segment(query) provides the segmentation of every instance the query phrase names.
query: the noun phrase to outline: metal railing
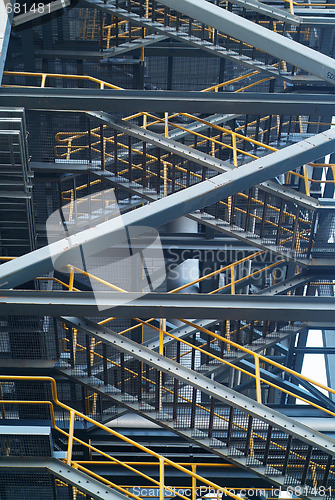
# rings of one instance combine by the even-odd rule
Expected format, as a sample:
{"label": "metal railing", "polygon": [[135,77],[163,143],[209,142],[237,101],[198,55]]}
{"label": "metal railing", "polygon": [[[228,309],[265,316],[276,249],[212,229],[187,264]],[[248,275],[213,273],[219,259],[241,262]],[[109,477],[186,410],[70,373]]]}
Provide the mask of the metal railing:
{"label": "metal railing", "polygon": [[[166,484],[165,473],[165,468],[169,467],[179,471],[192,481],[192,486],[201,483],[218,492],[222,491],[222,487],[196,473],[192,466],[190,470],[185,466],[173,461],[133,440],[63,403],[58,399],[56,381],[52,377],[38,376],[0,376],[0,383],[5,383],[22,381],[29,382],[50,382],[52,400],[21,400],[1,399],[0,404],[3,409],[8,405],[45,405],[49,410],[53,428],[59,433],[66,438],[67,445],[65,462],[76,469],[82,471],[99,480],[107,486],[117,490],[129,497],[139,500],[143,497],[130,493],[129,488],[125,488],[105,478],[89,469],[89,465],[94,465],[96,461],[78,461],[73,458],[73,449],[75,443],[92,453],[96,453],[106,463],[123,467],[130,473],[146,481],[149,485],[159,489],[159,499],[171,498],[171,493],[184,500],[190,499]],[[133,464],[120,460],[77,437],[75,433],[75,423],[79,421],[91,424],[149,456],[151,460],[150,465],[158,467],[159,481],[135,467],[138,463]],[[57,425],[54,408],[58,407],[68,413],[69,419],[69,427],[67,431]],[[228,491],[224,491],[228,496],[237,500],[242,498]],[[6,419],[5,408],[2,417]]]}
{"label": "metal railing", "polygon": [[[231,362],[223,358],[223,351],[220,356],[218,346],[213,345],[213,339],[211,342],[197,346],[184,339],[175,336],[166,330],[161,321],[159,327],[155,326],[151,324],[155,317],[148,320],[142,320],[138,318],[132,318],[139,323],[117,333],[123,335],[143,325],[147,326],[159,334],[159,352],[163,355],[164,347],[164,338],[168,337],[176,342],[185,345],[189,350],[184,350],[183,357],[196,351],[206,357],[207,363],[213,360],[248,376],[255,380],[256,394],[256,398],[258,402],[262,402],[262,393],[261,384],[272,387],[283,393],[293,397],[325,412],[335,417],[335,413],[324,407],[306,399],[299,394],[288,390],[278,385],[267,380],[261,376],[261,363],[274,367],[279,370],[280,373],[292,376],[297,380],[302,380],[308,382],[321,389],[326,391],[331,394],[335,394],[335,390],[315,380],[270,359],[270,358],[236,342],[232,341],[229,337],[234,333],[229,331],[229,325],[227,325],[228,335],[224,336],[218,334],[191,321],[178,318],[183,324],[193,327],[196,331],[204,333],[224,346],[228,354],[232,348],[238,353],[248,354],[253,358],[254,366],[254,373],[237,366]],[[97,281],[113,290],[121,292],[128,293],[123,289],[114,285],[74,266],[70,266],[70,271],[69,284],[68,289],[71,291],[74,279],[74,273],[76,272]],[[176,288],[167,293],[176,293],[188,287],[220,272],[219,270],[198,279]],[[255,254],[223,268],[232,270],[237,265],[254,257],[263,252],[259,252]],[[107,318],[98,324],[106,324],[116,318]],[[234,281],[229,284],[233,294]],[[94,359],[95,354],[94,349],[89,353]],[[207,347],[214,347],[215,353],[211,352]],[[87,347],[80,345],[79,349],[84,351]],[[72,348],[76,351],[77,346],[73,344]],[[138,377],[138,373],[133,373],[134,377]],[[218,290],[215,290],[209,293],[214,293]],[[97,357],[101,358],[100,353]]]}

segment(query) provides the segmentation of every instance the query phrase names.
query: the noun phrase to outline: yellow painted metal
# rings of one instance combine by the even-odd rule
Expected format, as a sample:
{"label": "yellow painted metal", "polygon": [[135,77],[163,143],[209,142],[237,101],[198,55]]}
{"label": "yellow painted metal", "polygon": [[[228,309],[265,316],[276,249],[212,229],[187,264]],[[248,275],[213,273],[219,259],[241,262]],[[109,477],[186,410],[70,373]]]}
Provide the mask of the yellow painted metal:
{"label": "yellow painted metal", "polygon": [[235,293],[235,266],[234,264],[230,266],[230,270],[231,280],[230,285],[231,291],[231,295],[234,295]]}
{"label": "yellow painted metal", "polygon": [[68,446],[66,460],[68,465],[71,465],[72,459],[73,442],[74,434],[75,410],[70,410],[70,412],[69,433]]}
{"label": "yellow painted metal", "polygon": [[[235,468],[236,466],[232,464],[226,463],[197,462],[175,462],[179,464],[179,465],[187,467],[188,466],[194,467],[194,472],[196,472],[197,467],[210,467],[231,468]],[[137,465],[152,466],[154,462],[150,461],[125,461],[121,463],[132,465]],[[111,463],[108,461],[100,461],[98,460],[93,463],[101,465]],[[92,461],[81,460],[83,461],[77,461],[77,463],[82,464],[88,464]]]}
{"label": "yellow painted metal", "polygon": [[[192,493],[191,500],[196,500],[197,498],[197,491],[196,489],[197,485],[196,478],[194,477],[192,477]],[[192,472],[196,473],[198,465],[199,464],[193,464],[191,465],[192,469]]]}
{"label": "yellow painted metal", "polygon": [[[53,73],[24,72],[5,71],[4,74],[10,76],[41,77],[41,83],[39,87],[44,87],[48,85],[46,85],[47,79],[58,78],[58,79],[75,80],[87,81],[95,83],[101,88],[108,88],[120,90],[124,90],[120,87],[110,83],[94,77],[83,75],[69,75]],[[4,87],[15,87],[19,85],[1,85]],[[30,87],[35,87],[34,85]]]}
{"label": "yellow painted metal", "polygon": [[[255,353],[249,349],[237,343],[227,339],[201,326],[195,324],[190,321],[185,319],[181,319],[184,323],[212,336],[236,348],[253,356],[257,356],[261,360],[283,371],[295,376],[331,393],[335,395],[335,390],[327,386],[291,369],[280,364],[275,361],[270,359],[263,355]],[[168,335],[172,335],[167,332],[166,333]],[[269,383],[268,382],[264,380],[265,383]],[[254,375],[247,372],[252,376]],[[179,339],[180,341],[183,339]],[[209,353],[206,354],[209,355]]]}
{"label": "yellow painted metal", "polygon": [[260,255],[264,253],[264,251],[258,251],[233,263],[222,267],[217,270],[214,271],[194,280],[186,284],[180,286],[168,292],[169,293],[176,293],[186,288],[195,284],[199,283],[208,278],[210,278],[227,270],[231,268],[231,266],[236,266],[247,261]]}
{"label": "yellow painted metal", "polygon": [[70,292],[71,291],[73,290],[74,276],[74,268],[73,266],[69,266],[70,270],[69,287],[68,287]]}
{"label": "yellow painted metal", "polygon": [[165,458],[161,457],[159,459],[159,480],[160,478],[159,487],[159,500],[164,500],[165,496],[165,479],[164,481],[165,472],[164,463],[165,465],[164,459]]}
{"label": "yellow painted metal", "polygon": [[169,136],[169,119],[168,114],[166,111],[164,114],[164,123],[165,137],[168,138]]}
{"label": "yellow painted metal", "polygon": [[[70,419],[69,432],[65,431],[54,424],[56,429],[69,439],[66,462],[82,470],[85,469],[85,472],[109,485],[113,484],[77,463],[71,459],[73,440],[88,448],[102,455],[112,462],[117,462],[136,473],[149,479],[154,483],[161,484],[161,480],[158,482],[124,462],[120,461],[104,452],[74,436],[74,423],[75,417],[82,419],[91,424],[109,433],[123,441],[148,454],[157,459],[157,462],[162,472],[161,463],[168,465],[205,484],[219,491],[222,487],[179,464],[171,460],[125,436],[115,430],[68,406],[58,400],[56,382],[52,377],[42,376],[7,376],[1,375],[0,381],[17,381],[21,380],[34,382],[38,381],[49,382],[51,386],[52,399],[55,404],[70,413]],[[15,403],[26,404],[47,404],[53,406],[50,401],[24,401],[1,400],[0,404],[11,404]],[[240,500],[241,497],[230,492],[226,493],[236,500]],[[139,500],[139,497],[128,492],[129,495]],[[185,500],[189,500],[184,495],[177,495]],[[120,489],[120,487],[115,485],[116,489]]]}
{"label": "yellow painted metal", "polygon": [[[247,371],[237,367],[233,364],[214,355],[206,351],[200,347],[195,346],[182,339],[176,337],[166,331],[166,319],[165,321],[165,327],[162,322],[165,320],[160,320],[159,335],[159,345],[160,353],[163,354],[163,336],[164,334],[188,346],[189,347],[220,361],[233,368],[256,379],[256,390],[257,400],[261,401],[261,391],[260,382],[268,383],[267,381],[260,378],[259,365],[259,360],[273,365],[280,369],[318,386],[335,394],[335,390],[321,384],[275,362],[263,355],[257,354],[249,349],[226,338],[216,334],[204,328],[194,324],[186,320],[180,319],[185,323],[190,325],[214,337],[239,350],[246,352],[254,357],[255,365],[255,375],[254,375]],[[203,279],[204,277],[177,288],[168,293],[174,293],[182,288],[189,286]],[[231,265],[225,266],[225,269],[233,270],[235,265],[248,259],[247,257]],[[222,267],[221,269],[210,273],[206,277],[215,275],[219,272],[222,272]],[[230,286],[233,288],[235,281],[232,274]],[[145,323],[152,328],[158,329],[149,323],[152,320],[147,320]],[[104,281],[107,286],[114,288],[114,285]],[[257,252],[251,256],[258,255],[263,252]],[[266,267],[271,267],[278,263],[274,263]],[[122,288],[117,287],[119,291],[124,291]],[[138,321],[143,324],[142,320],[135,318]],[[132,329],[138,327],[139,325],[130,327]],[[273,386],[281,390],[283,389],[278,386]],[[296,398],[301,399],[298,395],[294,395]],[[94,279],[97,277],[89,275]],[[79,268],[78,272],[82,272]]]}
{"label": "yellow painted metal", "polygon": [[233,163],[235,167],[238,167],[237,154],[236,138],[236,134],[234,133],[231,134],[232,139],[233,155]]}

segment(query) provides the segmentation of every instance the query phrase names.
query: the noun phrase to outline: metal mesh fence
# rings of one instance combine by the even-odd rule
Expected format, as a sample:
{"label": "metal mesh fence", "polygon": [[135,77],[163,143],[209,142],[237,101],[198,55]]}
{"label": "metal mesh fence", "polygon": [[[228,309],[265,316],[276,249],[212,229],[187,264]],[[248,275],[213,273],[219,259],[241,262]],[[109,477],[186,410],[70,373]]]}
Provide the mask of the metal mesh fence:
{"label": "metal mesh fence", "polygon": [[86,500],[92,500],[91,496],[70,485],[64,480],[56,478],[50,473],[42,471],[21,471],[12,469],[10,470],[0,470],[0,497],[9,500],[43,500],[48,497],[51,500],[67,500],[75,498]]}

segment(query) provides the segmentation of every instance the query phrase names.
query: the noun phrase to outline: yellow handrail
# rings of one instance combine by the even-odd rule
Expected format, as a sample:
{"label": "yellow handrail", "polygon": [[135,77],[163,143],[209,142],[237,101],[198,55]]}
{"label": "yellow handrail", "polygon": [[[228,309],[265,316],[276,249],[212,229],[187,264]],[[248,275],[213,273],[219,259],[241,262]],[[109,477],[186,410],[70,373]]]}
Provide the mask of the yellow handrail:
{"label": "yellow handrail", "polygon": [[[49,406],[53,427],[68,438],[68,449],[66,458],[66,462],[71,465],[102,481],[109,486],[113,487],[135,499],[140,500],[141,497],[128,492],[118,485],[107,480],[84,467],[78,462],[72,460],[72,445],[74,441],[89,449],[98,453],[113,462],[123,466],[135,473],[161,487],[164,485],[164,490],[173,491],[170,487],[165,485],[164,476],[164,464],[168,465],[176,469],[218,491],[222,491],[222,487],[179,464],[165,457],[160,454],[124,435],[63,403],[58,399],[56,382],[52,377],[44,376],[10,376],[0,375],[0,381],[16,381],[49,382],[51,386],[51,390],[53,403],[69,413],[70,417],[69,431],[67,432],[56,425],[55,415],[53,405],[51,401],[44,401],[6,400],[4,399],[0,400],[0,404],[45,404]],[[119,460],[89,444],[81,440],[74,435],[74,423],[76,417],[81,419],[97,427],[157,459],[159,464],[160,476],[159,482],[128,464]],[[226,494],[236,500],[240,500],[241,497],[227,491]],[[175,492],[181,498],[188,500],[185,496]]]}
{"label": "yellow handrail", "polygon": [[[261,397],[260,382],[268,383],[268,381],[260,377],[260,372],[259,359],[287,373],[310,383],[335,395],[335,390],[310,378],[305,376],[274,361],[241,345],[211,331],[203,327],[184,319],[179,319],[180,321],[221,341],[228,345],[248,354],[253,356],[255,364],[255,375],[234,365],[223,359],[188,342],[183,339],[174,336],[170,333],[160,327],[159,331],[168,336],[206,355],[238,370],[256,379],[257,399],[261,403]],[[126,293],[125,290],[97,277],[78,268],[74,269],[82,274],[100,282],[113,289]],[[187,284],[170,291],[169,293],[175,293],[205,278],[202,277]],[[334,416],[335,414],[316,404],[309,402],[311,405],[321,409]],[[209,278],[218,273],[218,270],[208,274]],[[298,395],[294,396],[301,400],[308,401]],[[251,256],[254,257],[263,252],[257,252]],[[274,386],[283,392],[287,392],[278,386]],[[231,268],[234,264],[225,266],[225,268]],[[240,262],[245,262],[248,258],[243,258]],[[147,319],[146,325],[152,327],[148,321]],[[156,331],[157,328],[153,327]],[[138,320],[138,318],[133,319]]]}

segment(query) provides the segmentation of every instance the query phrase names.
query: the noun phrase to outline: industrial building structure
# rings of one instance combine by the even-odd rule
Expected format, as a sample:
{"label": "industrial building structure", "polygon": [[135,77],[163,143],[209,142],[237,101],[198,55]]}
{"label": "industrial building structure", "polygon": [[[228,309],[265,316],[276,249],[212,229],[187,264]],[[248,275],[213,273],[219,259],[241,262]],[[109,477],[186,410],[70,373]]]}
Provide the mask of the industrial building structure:
{"label": "industrial building structure", "polygon": [[335,497],[335,257],[335,29],[334,2],[319,0],[59,0],[40,3],[1,1],[0,13],[0,499],[167,499],[276,498],[329,499]]}

